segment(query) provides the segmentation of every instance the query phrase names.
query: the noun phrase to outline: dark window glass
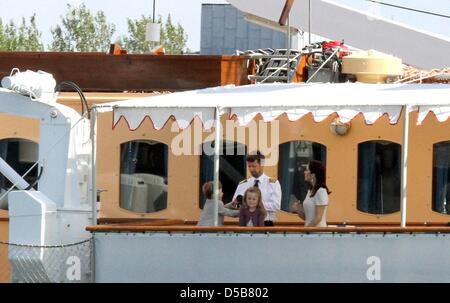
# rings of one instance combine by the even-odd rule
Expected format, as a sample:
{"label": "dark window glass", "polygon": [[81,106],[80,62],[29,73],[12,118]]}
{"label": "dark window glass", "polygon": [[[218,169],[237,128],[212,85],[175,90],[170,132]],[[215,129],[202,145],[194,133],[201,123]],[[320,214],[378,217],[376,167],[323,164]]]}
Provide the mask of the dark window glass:
{"label": "dark window glass", "polygon": [[387,141],[370,141],[358,144],[358,173],[357,196],[357,210],[371,214],[388,214],[396,212],[400,210],[401,168],[400,164],[401,160],[401,145]]}
{"label": "dark window glass", "polygon": [[[223,144],[219,160],[219,179],[222,184],[222,190],[224,194],[222,199],[225,204],[231,201],[238,184],[242,180],[246,179],[246,158],[247,150],[245,145],[239,143],[226,141]],[[211,151],[214,149],[214,142],[208,142],[203,144],[201,160],[200,192],[201,196],[199,207],[202,209],[206,199],[202,193],[201,188],[204,183],[214,180],[214,156]]]}
{"label": "dark window glass", "polygon": [[144,140],[146,141],[131,141],[121,145],[121,165],[120,169],[121,173],[120,180],[120,207],[131,211],[143,213],[149,213],[159,211],[167,208],[167,196],[168,184],[167,180],[168,162],[168,148],[165,144],[154,141]]}
{"label": "dark window glass", "polygon": [[433,149],[433,187],[432,210],[444,214],[450,214],[450,202],[448,202],[450,199],[450,188],[449,190],[450,182],[450,141],[434,144]]}
{"label": "dark window glass", "polygon": [[318,143],[307,141],[292,141],[280,145],[279,150],[278,176],[282,192],[282,196],[281,209],[285,211],[290,211],[292,203],[299,200],[303,201],[307,193],[309,185],[304,179],[304,172],[310,160],[316,160],[320,161],[326,166],[326,146]]}
{"label": "dark window glass", "polygon": [[[29,140],[21,139],[4,139],[0,141],[0,157],[6,161],[21,177],[38,161],[38,144]],[[38,164],[23,178],[34,188],[37,189]],[[13,184],[0,173],[0,198]],[[8,202],[6,195],[0,202],[0,209],[7,209]]]}

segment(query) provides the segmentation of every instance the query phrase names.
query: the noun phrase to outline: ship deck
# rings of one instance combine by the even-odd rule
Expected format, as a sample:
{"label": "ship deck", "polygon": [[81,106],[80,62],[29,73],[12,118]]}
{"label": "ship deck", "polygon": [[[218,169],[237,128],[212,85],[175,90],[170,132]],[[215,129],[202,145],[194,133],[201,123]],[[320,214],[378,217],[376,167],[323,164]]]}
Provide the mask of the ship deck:
{"label": "ship deck", "polygon": [[95,252],[95,281],[100,282],[156,282],[195,283],[217,282],[222,283],[236,282],[240,283],[259,282],[277,283],[284,282],[428,282],[449,282],[450,262],[445,253],[450,247],[450,227],[445,224],[436,224],[410,223],[405,229],[393,224],[342,224],[338,222],[329,222],[331,226],[324,228],[304,228],[301,222],[280,222],[274,227],[240,227],[233,221],[219,227],[198,227],[194,221],[172,220],[154,220],[100,219],[98,225],[86,228],[93,233]]}

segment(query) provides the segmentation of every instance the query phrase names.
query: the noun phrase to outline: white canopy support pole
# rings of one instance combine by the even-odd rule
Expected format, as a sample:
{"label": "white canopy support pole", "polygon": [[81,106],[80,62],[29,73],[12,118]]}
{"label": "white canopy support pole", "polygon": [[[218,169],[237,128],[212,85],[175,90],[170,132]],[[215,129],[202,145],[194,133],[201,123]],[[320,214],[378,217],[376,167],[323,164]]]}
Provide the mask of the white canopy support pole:
{"label": "white canopy support pole", "polygon": [[97,116],[97,109],[93,106],[91,114],[91,154],[92,152],[91,159],[91,179],[92,213],[92,225],[97,225],[97,199],[96,176],[96,138]]}
{"label": "white canopy support pole", "polygon": [[406,222],[407,200],[406,196],[407,194],[407,167],[408,155],[409,133],[409,116],[410,106],[404,105],[404,122],[402,152],[402,165],[401,188],[401,203],[400,207],[401,215],[401,227],[406,227]]}
{"label": "white canopy support pole", "polygon": [[[97,198],[96,175],[96,145],[97,123],[97,108],[93,105],[91,112],[91,130],[90,134],[91,138],[91,189],[92,211],[92,225],[97,225]],[[91,251],[90,256],[91,266],[91,282],[95,283],[96,279],[96,275],[95,266],[96,268],[95,259],[95,241],[96,240],[92,239],[91,244]],[[96,236],[94,232],[93,237]]]}
{"label": "white canopy support pole", "polygon": [[287,83],[290,83],[291,79],[290,78],[290,65],[291,55],[290,57],[291,49],[291,40],[290,21],[290,16],[288,13],[287,24],[287,65],[286,69],[287,73]]}
{"label": "white canopy support pole", "polygon": [[221,137],[221,133],[220,108],[216,106],[215,123],[215,138],[214,145],[214,176],[213,189],[214,197],[214,226],[218,226],[218,211],[219,191],[219,164],[220,154],[221,140],[220,142]]}

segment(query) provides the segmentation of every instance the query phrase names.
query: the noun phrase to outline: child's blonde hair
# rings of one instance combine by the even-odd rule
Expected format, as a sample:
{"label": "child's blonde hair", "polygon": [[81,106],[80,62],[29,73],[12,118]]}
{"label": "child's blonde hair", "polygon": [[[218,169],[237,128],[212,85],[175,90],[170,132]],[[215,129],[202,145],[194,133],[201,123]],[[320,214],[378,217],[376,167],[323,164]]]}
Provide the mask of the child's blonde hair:
{"label": "child's blonde hair", "polygon": [[[213,197],[213,188],[214,184],[211,180],[210,182],[206,182],[202,187],[202,191],[204,195],[205,195],[207,199],[212,199]],[[222,185],[220,181],[218,182],[219,186],[219,193],[221,188],[222,190]]]}
{"label": "child's blonde hair", "polygon": [[262,202],[262,194],[259,188],[257,187],[250,187],[245,191],[243,201],[243,206],[246,208],[248,208],[247,201],[247,197],[249,193],[254,193],[256,194],[258,198],[256,199],[258,200],[257,209],[259,209],[259,211],[265,215],[267,214],[267,212]]}

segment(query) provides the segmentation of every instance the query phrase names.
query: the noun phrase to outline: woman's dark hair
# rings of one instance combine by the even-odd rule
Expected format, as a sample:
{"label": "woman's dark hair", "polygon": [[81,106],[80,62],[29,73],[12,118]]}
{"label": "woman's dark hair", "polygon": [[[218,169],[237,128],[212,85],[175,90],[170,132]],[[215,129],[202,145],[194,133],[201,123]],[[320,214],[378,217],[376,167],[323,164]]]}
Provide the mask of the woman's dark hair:
{"label": "woman's dark hair", "polygon": [[316,193],[318,189],[323,188],[327,191],[328,194],[332,193],[331,192],[328,188],[326,184],[326,173],[325,169],[323,165],[320,161],[314,160],[310,160],[308,166],[310,173],[315,175],[316,181],[315,185],[310,184],[310,188],[311,192],[310,197],[313,197]]}

